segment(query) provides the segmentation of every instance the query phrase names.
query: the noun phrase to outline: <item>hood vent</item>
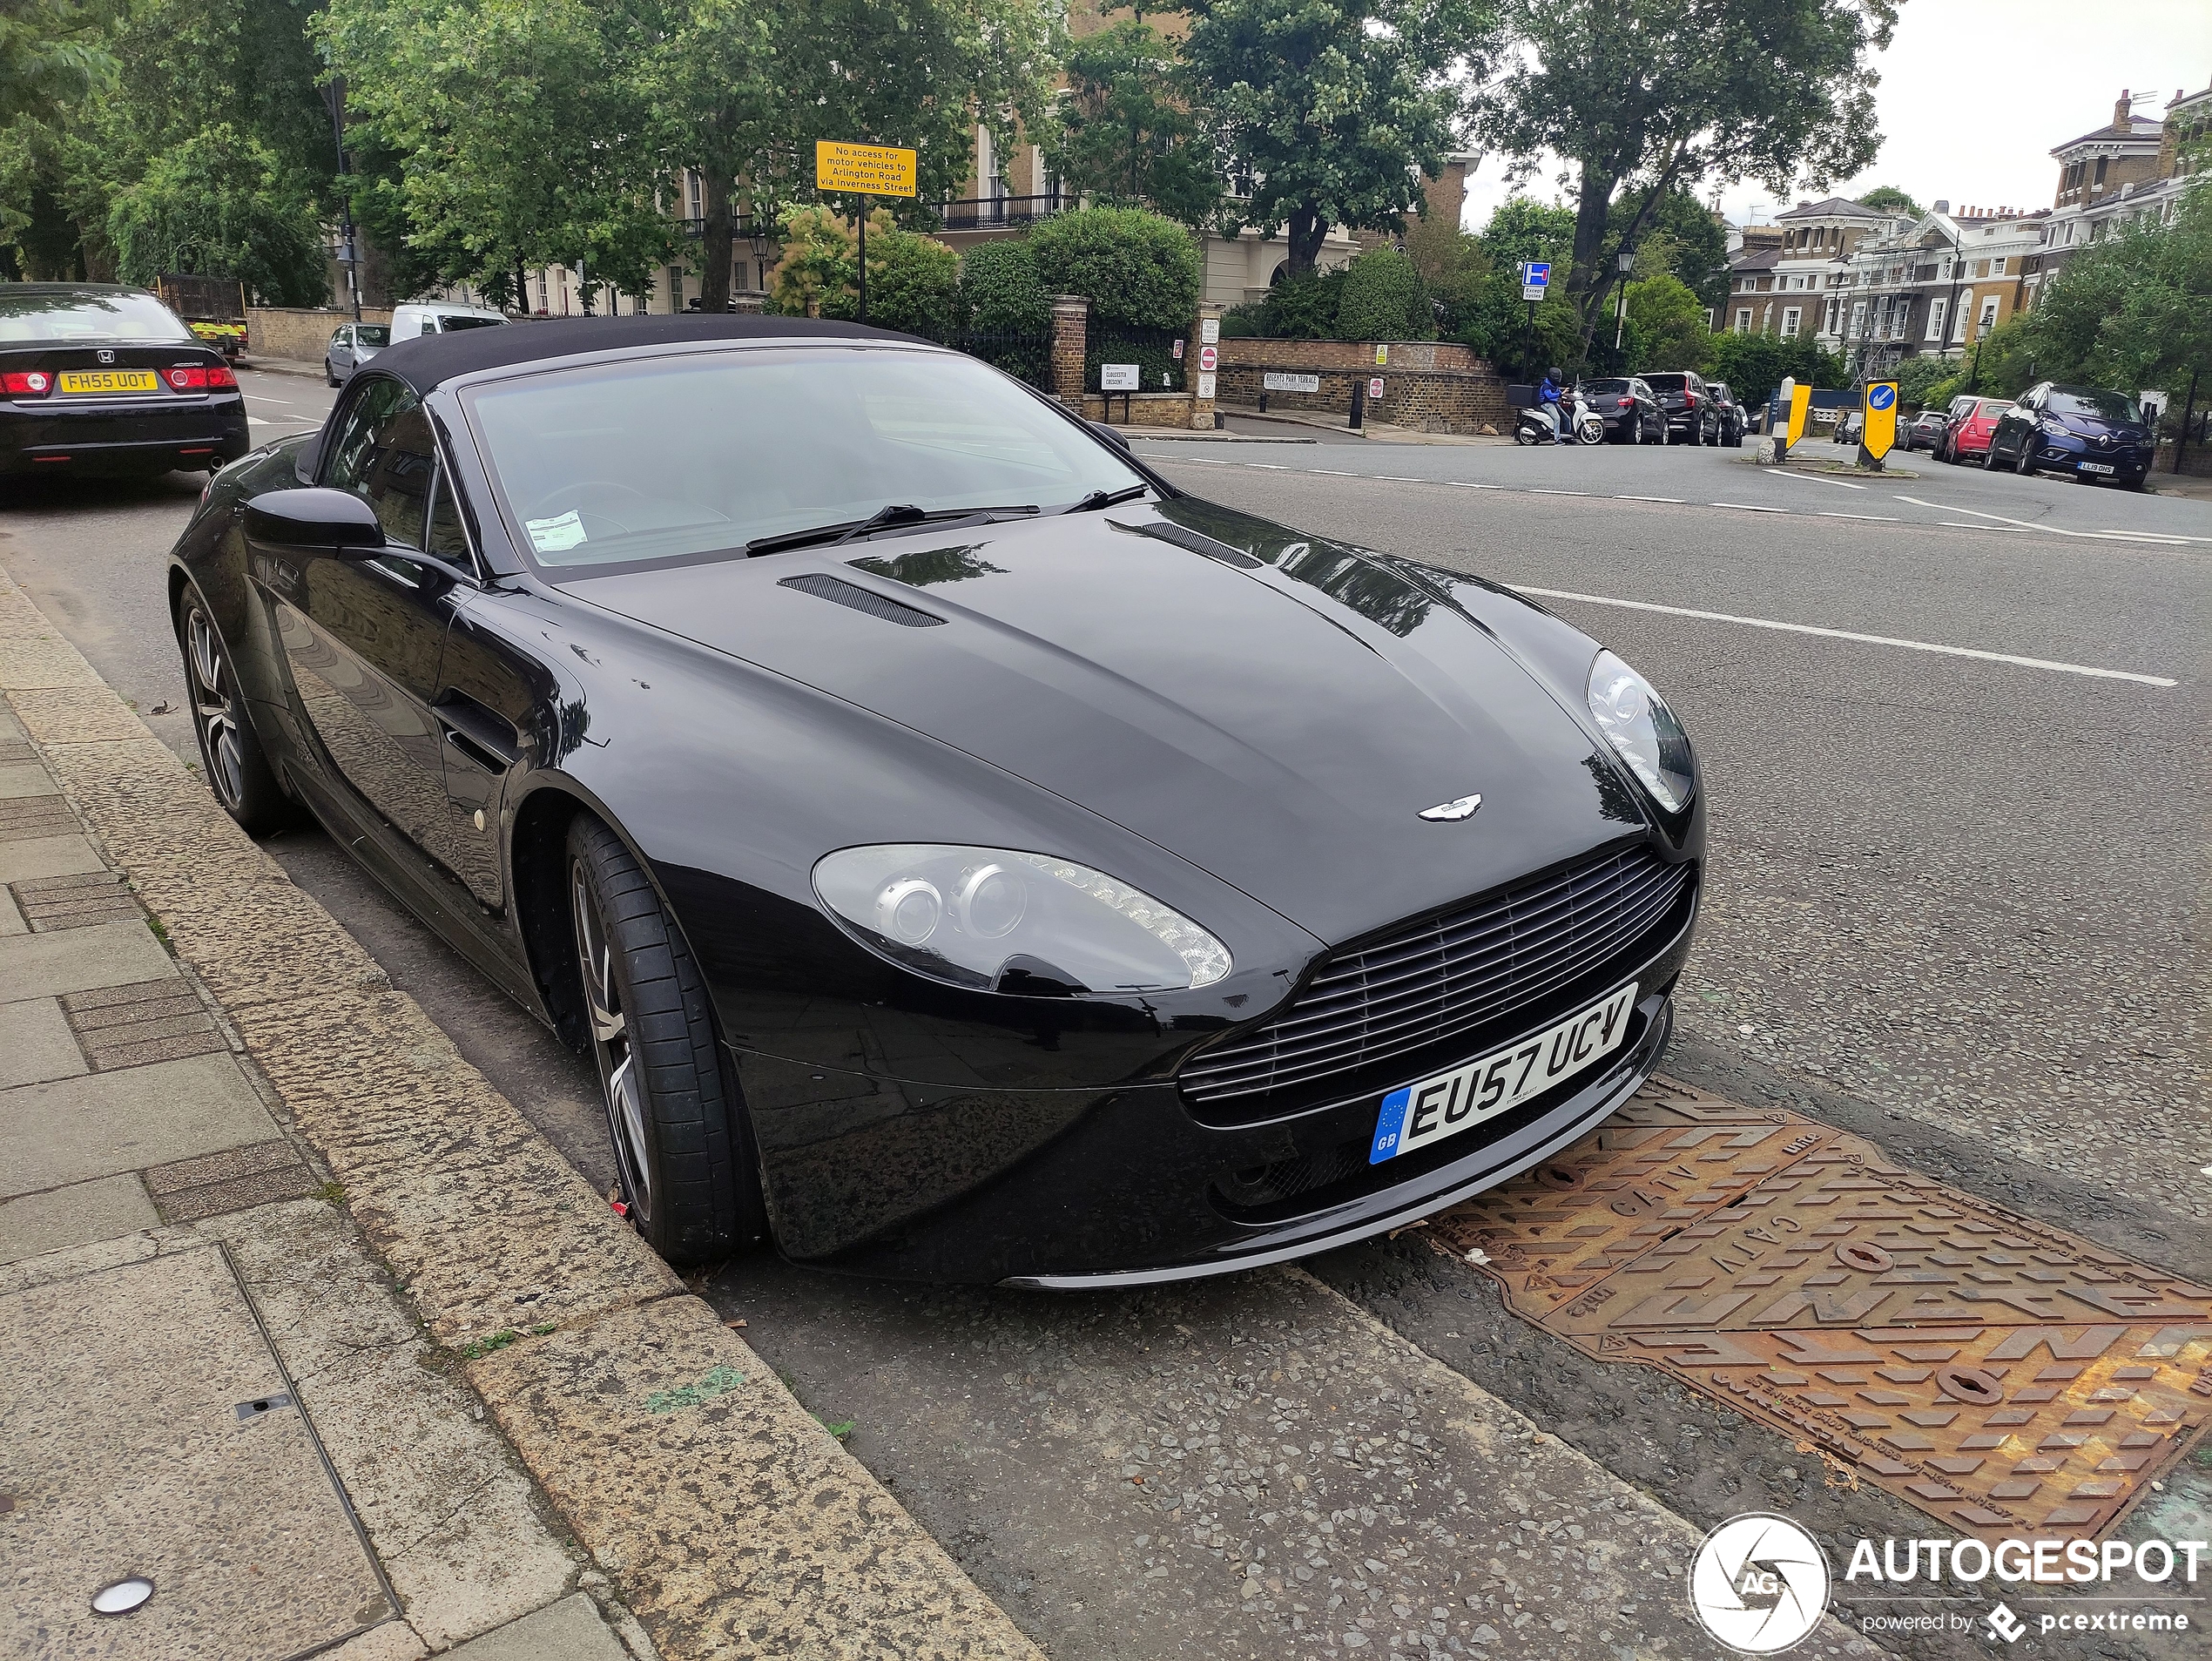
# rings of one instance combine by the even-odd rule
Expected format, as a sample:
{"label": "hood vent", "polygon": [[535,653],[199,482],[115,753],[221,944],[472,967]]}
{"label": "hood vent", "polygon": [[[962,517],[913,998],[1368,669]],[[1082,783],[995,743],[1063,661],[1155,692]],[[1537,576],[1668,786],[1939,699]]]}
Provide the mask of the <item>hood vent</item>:
{"label": "hood vent", "polygon": [[811,573],[779,579],[779,585],[811,594],[864,613],[906,627],[941,626],[945,619],[826,573]]}

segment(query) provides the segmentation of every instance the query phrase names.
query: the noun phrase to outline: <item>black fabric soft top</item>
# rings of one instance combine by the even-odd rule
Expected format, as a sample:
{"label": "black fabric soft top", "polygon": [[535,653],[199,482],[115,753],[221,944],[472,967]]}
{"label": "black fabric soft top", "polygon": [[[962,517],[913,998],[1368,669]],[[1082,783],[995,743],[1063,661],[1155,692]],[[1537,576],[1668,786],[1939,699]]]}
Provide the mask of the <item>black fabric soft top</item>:
{"label": "black fabric soft top", "polygon": [[453,378],[488,368],[562,358],[579,354],[698,341],[772,338],[905,341],[913,338],[853,323],[802,318],[728,314],[536,319],[415,337],[380,351],[374,360],[374,369],[401,377],[422,394]]}

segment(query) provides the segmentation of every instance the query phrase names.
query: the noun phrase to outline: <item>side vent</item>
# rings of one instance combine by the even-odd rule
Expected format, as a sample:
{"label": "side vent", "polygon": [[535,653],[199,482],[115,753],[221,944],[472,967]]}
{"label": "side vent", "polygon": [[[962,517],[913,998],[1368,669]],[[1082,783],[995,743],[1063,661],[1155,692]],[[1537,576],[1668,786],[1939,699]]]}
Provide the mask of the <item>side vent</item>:
{"label": "side vent", "polygon": [[779,585],[811,594],[886,621],[908,627],[941,626],[945,619],[826,573],[811,573],[779,579]]}

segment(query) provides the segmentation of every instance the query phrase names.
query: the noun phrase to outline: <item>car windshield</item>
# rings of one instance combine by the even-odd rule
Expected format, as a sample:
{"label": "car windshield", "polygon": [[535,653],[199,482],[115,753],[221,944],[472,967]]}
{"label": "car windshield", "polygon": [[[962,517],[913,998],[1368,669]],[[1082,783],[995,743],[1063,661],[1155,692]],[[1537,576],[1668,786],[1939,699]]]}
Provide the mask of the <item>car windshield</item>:
{"label": "car windshield", "polygon": [[1598,380],[1585,384],[1585,392],[1599,395],[1622,395],[1630,391],[1629,382],[1625,379]]}
{"label": "car windshield", "polygon": [[2121,394],[2101,388],[2054,389],[2046,404],[2050,413],[2129,422],[2141,420],[2134,402]]}
{"label": "car windshield", "polygon": [[2015,407],[2012,400],[1986,399],[1979,402],[1974,412],[1975,415],[1992,415],[2000,414],[2005,410]]}
{"label": "car windshield", "polygon": [[0,343],[141,342],[189,343],[196,338],[162,302],[150,294],[128,293],[10,293],[0,284]]}
{"label": "car windshield", "polygon": [[1684,390],[1687,385],[1687,375],[1680,374],[1660,374],[1643,376],[1647,383],[1656,390],[1679,392]]}
{"label": "car windshield", "polygon": [[390,344],[390,329],[384,326],[358,325],[355,328],[356,341],[362,346],[378,348]]}
{"label": "car windshield", "polygon": [[1082,428],[979,361],[955,354],[894,348],[765,348],[688,354],[530,375],[470,392],[464,399],[529,557],[541,567],[564,571],[728,557],[764,538],[864,520],[893,504],[928,513],[959,508],[1065,506],[1144,484],[1131,464]]}
{"label": "car windshield", "polygon": [[436,327],[441,332],[450,332],[502,325],[505,320],[501,318],[441,314],[436,316]]}

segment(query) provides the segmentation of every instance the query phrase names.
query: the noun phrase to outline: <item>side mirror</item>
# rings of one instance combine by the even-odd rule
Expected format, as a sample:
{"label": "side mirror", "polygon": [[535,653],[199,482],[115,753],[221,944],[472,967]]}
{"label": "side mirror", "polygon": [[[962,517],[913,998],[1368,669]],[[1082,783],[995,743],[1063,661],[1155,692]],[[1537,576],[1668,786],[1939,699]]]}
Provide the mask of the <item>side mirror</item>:
{"label": "side mirror", "polygon": [[268,492],[248,502],[245,514],[246,531],[249,541],[273,545],[307,548],[377,550],[388,541],[371,507],[360,497],[333,489],[310,487]]}
{"label": "side mirror", "polygon": [[1108,440],[1124,452],[1130,452],[1130,447],[1127,436],[1107,422],[1092,422],[1088,423],[1096,432]]}

